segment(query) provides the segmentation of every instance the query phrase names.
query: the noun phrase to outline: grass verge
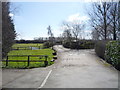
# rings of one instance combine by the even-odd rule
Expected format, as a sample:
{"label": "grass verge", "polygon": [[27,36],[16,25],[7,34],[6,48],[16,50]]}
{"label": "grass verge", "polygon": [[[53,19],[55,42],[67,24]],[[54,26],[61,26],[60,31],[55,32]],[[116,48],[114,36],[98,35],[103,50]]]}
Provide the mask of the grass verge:
{"label": "grass verge", "polygon": [[[48,65],[50,65],[54,63],[52,62],[51,61],[53,57],[52,53],[54,52],[51,48],[47,48],[47,49],[31,50],[13,50],[8,53],[8,55],[48,55]],[[6,62],[3,62],[2,65],[3,68],[27,68],[39,67],[43,67],[44,66],[44,62],[30,62],[30,64],[28,67],[27,64],[29,63],[25,62],[9,62],[7,67],[6,66]],[[8,60],[26,60],[27,62],[28,58],[26,57],[9,57]],[[30,57],[30,60],[45,60],[45,58],[35,57]],[[19,46],[28,46],[26,44],[22,45],[24,44],[20,45],[22,44],[18,45],[19,44],[15,45],[12,47]],[[31,45],[32,46],[36,46],[32,44],[29,44],[29,47]]]}

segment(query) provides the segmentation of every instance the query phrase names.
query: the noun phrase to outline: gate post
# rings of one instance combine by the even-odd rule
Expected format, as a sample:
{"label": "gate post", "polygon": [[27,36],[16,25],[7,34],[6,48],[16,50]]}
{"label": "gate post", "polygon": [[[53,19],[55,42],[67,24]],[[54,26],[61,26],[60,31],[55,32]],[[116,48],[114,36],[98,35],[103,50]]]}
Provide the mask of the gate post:
{"label": "gate post", "polygon": [[7,55],[6,62],[6,66],[8,66],[8,57]]}
{"label": "gate post", "polygon": [[44,60],[45,68],[48,64],[48,61],[47,60],[48,56],[46,54],[45,58],[45,62]]}
{"label": "gate post", "polygon": [[28,56],[28,67],[30,64],[30,56]]}

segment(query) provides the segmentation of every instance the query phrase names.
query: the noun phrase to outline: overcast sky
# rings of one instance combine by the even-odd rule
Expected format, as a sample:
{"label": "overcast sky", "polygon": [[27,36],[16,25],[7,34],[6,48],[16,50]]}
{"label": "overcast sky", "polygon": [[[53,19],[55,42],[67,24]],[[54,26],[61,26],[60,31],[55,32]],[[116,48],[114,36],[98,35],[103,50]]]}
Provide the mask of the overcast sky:
{"label": "overcast sky", "polygon": [[[90,19],[86,11],[91,9],[89,8],[91,4],[90,2],[86,3],[88,2],[12,2],[12,6],[16,7],[20,7],[18,9],[18,13],[16,12],[15,14],[11,13],[10,15],[14,20],[15,27],[16,31],[19,35],[17,39],[28,39],[30,40],[35,38],[36,37],[47,37],[47,27],[50,25],[52,29],[52,31],[56,37],[60,35],[63,31],[62,29],[62,25],[63,21],[67,21],[74,22],[72,21],[77,20],[86,22]],[[85,30],[86,34],[91,32],[90,28],[88,23]]]}

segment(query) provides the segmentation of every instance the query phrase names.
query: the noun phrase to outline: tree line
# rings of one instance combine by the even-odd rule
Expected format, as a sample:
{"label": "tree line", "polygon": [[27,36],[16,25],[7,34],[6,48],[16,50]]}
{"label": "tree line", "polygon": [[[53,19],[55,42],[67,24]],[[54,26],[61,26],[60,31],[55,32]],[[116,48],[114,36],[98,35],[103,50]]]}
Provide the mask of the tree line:
{"label": "tree line", "polygon": [[92,34],[92,39],[97,40],[120,40],[120,1],[118,2],[108,2],[94,3],[92,4],[92,8],[91,12],[88,12],[91,19],[90,23],[93,29]]}
{"label": "tree line", "polygon": [[[115,2],[111,1],[112,2],[96,2],[92,3],[91,8],[92,9],[87,12],[90,18],[89,23],[89,24],[92,28],[92,33],[89,35],[93,36],[90,38],[93,40],[120,40],[120,0],[119,2]],[[63,40],[70,42],[74,40],[75,41],[81,40],[85,38],[82,37],[83,32],[84,33],[85,24],[84,22],[82,23],[78,23],[81,21],[74,21],[73,23],[69,22],[64,22],[63,24],[64,28],[63,35],[62,33]]]}

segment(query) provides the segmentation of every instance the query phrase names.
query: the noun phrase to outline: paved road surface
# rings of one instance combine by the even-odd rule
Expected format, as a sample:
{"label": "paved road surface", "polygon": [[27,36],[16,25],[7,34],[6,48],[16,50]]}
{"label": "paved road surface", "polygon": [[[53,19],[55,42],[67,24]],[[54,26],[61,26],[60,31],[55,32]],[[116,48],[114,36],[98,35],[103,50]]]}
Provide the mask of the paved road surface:
{"label": "paved road surface", "polygon": [[55,64],[46,68],[38,68],[26,70],[19,70],[19,71],[15,69],[16,70],[3,70],[3,88],[118,88],[118,71],[116,70],[108,64],[102,62],[101,59],[96,56],[94,51],[93,49],[87,50],[71,50],[63,48],[61,45],[58,45],[54,47],[58,52],[58,60],[55,61]]}

